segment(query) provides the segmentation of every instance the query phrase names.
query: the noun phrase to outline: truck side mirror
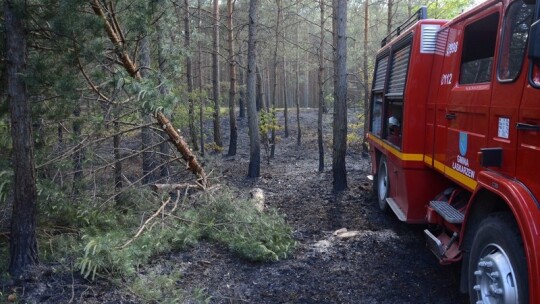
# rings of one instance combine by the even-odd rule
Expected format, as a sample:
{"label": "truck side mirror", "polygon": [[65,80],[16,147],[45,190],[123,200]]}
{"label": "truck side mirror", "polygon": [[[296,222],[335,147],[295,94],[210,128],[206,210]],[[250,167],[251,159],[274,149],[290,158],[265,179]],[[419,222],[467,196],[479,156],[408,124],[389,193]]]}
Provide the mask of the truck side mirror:
{"label": "truck side mirror", "polygon": [[531,26],[528,39],[529,41],[528,52],[528,56],[536,65],[540,65],[540,20],[536,20]]}

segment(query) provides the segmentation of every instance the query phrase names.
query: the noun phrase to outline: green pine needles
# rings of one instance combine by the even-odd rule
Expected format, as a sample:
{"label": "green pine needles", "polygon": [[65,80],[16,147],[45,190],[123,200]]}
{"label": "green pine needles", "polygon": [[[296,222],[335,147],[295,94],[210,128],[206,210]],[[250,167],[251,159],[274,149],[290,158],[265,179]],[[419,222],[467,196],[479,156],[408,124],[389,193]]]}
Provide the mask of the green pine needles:
{"label": "green pine needles", "polygon": [[190,196],[180,193],[176,198],[160,197],[149,191],[139,189],[124,193],[118,202],[97,209],[91,202],[72,204],[59,203],[68,197],[53,196],[56,203],[50,203],[43,212],[50,221],[41,224],[43,233],[39,234],[40,246],[43,260],[69,264],[73,263],[84,277],[92,279],[102,276],[109,278],[132,278],[137,274],[137,270],[149,262],[151,258],[162,254],[181,250],[194,245],[202,239],[221,244],[240,256],[248,260],[262,262],[284,259],[291,255],[295,246],[291,228],[275,210],[257,211],[253,203],[248,200],[240,199],[230,190],[222,187],[214,193],[196,193]]}
{"label": "green pine needles", "polygon": [[295,243],[291,236],[291,228],[287,225],[282,216],[278,215],[275,210],[269,210],[262,213],[257,211],[252,202],[245,200],[233,200],[230,194],[214,198],[208,201],[204,207],[200,209],[197,215],[197,220],[201,223],[205,223],[204,235],[210,239],[216,241],[225,245],[240,256],[252,261],[276,261],[287,258],[293,251]]}

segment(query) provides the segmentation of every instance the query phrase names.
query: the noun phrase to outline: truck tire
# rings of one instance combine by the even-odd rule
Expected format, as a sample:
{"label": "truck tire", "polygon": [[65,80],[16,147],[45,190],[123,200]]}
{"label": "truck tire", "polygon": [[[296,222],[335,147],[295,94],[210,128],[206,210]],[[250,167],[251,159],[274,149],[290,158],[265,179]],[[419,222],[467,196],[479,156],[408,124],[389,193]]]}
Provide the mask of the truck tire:
{"label": "truck tire", "polygon": [[388,211],[388,204],[386,201],[390,192],[390,180],[388,174],[388,168],[385,156],[381,156],[379,161],[379,165],[376,176],[376,182],[377,196],[379,207],[382,211]]}
{"label": "truck tire", "polygon": [[523,242],[516,222],[510,213],[494,213],[485,218],[479,225],[472,242],[468,269],[469,289],[470,302],[487,304],[500,303],[528,303],[529,294],[527,264],[523,246]]}

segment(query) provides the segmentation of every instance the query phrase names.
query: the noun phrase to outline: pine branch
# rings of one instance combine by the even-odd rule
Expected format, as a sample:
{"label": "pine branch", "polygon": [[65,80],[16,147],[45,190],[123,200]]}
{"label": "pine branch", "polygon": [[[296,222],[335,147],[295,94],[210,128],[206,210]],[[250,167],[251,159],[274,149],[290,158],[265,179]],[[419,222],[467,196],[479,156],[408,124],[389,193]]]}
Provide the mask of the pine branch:
{"label": "pine branch", "polygon": [[93,91],[97,93],[101,98],[109,103],[112,101],[100,91],[94,84],[85,71],[82,64],[79,56],[77,56],[77,61],[79,69],[83,75],[89,85]]}
{"label": "pine branch", "polygon": [[[142,80],[142,77],[138,69],[125,49],[120,28],[115,29],[118,23],[112,10],[113,17],[112,24],[105,14],[98,0],[92,0],[91,5],[94,13],[104,21],[105,29],[111,41],[115,47],[115,52],[123,64],[123,66],[130,75],[137,80]],[[188,145],[184,139],[176,130],[162,112],[156,111],[155,117],[159,123],[164,129],[186,162],[189,170],[200,177],[197,182],[201,187],[202,189],[206,189],[208,185],[208,182],[206,174],[204,170],[197,160],[195,156],[191,151]]]}

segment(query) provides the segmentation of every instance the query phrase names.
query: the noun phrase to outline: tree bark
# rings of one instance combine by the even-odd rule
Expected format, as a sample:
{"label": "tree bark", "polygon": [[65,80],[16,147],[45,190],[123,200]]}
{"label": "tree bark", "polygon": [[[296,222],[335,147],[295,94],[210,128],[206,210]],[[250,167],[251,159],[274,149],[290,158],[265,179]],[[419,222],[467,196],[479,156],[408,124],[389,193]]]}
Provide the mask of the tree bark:
{"label": "tree bark", "polygon": [[187,163],[188,169],[199,176],[198,182],[202,188],[207,188],[207,177],[205,172],[201,165],[197,162],[195,155],[191,151],[189,147],[183,138],[173,126],[163,113],[159,112],[155,115],[158,121],[170,138],[177,149],[181,154],[184,161]]}
{"label": "tree bark", "polygon": [[223,146],[221,133],[220,118],[220,80],[219,57],[219,0],[213,0],[213,49],[212,53],[213,85],[214,113],[213,129],[214,143],[219,147]]}
{"label": "tree bark", "polygon": [[[156,158],[156,154],[152,147],[155,145],[155,137],[153,132],[150,127],[143,127],[141,130],[141,144],[143,153],[142,154],[142,172],[143,176],[142,180],[143,184],[155,183],[156,179],[156,169],[158,166]],[[140,77],[148,77],[150,66],[151,64],[149,39],[146,33],[145,34],[141,41],[139,62],[141,67],[140,72]],[[152,122],[152,115],[144,112],[142,114],[144,123],[148,124]]]}
{"label": "tree bark", "polygon": [[10,246],[10,258],[9,271],[14,278],[18,278],[29,266],[38,263],[38,253],[36,237],[36,225],[37,193],[36,186],[31,115],[30,104],[27,95],[27,88],[25,83],[27,51],[24,23],[20,15],[21,11],[15,8],[13,1],[4,0],[4,18],[6,45],[5,54],[7,82],[7,90],[11,120],[11,134],[13,147],[14,191],[14,200],[11,223]]}
{"label": "tree bark", "polygon": [[[297,146],[300,147],[301,145],[301,137],[302,137],[300,117],[300,89],[299,76],[300,72],[299,55],[299,48],[296,48],[295,53],[296,70],[295,81],[295,99],[296,107],[297,129]],[[296,27],[296,44],[299,45],[299,27]],[[297,12],[297,16],[299,16],[299,4],[296,5]]]}
{"label": "tree bark", "polygon": [[257,110],[256,97],[256,46],[258,14],[258,0],[250,0],[249,4],[248,45],[247,97],[249,134],[250,138],[250,158],[248,172],[248,177],[260,177],[260,148],[259,127]]}
{"label": "tree bark", "polygon": [[275,34],[275,42],[273,58],[273,71],[272,75],[273,79],[272,100],[272,107],[271,114],[272,118],[271,123],[271,141],[270,158],[274,158],[275,154],[276,138],[276,127],[275,123],[276,111],[277,86],[278,80],[277,74],[278,66],[278,57],[279,39],[279,35],[281,19],[281,10],[282,12],[281,0],[275,0],[277,7],[277,12]]}
{"label": "tree bark", "polygon": [[271,108],[271,98],[270,79],[270,63],[267,63],[265,71],[265,77],[263,77],[265,85],[264,86],[263,91],[267,93],[265,95],[264,93],[265,106],[265,108],[264,106],[266,112],[270,112]]}
{"label": "tree bark", "polygon": [[[120,134],[120,125],[118,119],[118,110],[116,105],[114,110],[115,114],[113,118],[115,123],[113,123],[115,135],[113,137],[113,151],[115,160],[114,171],[114,177],[115,193],[119,193],[123,186],[122,177],[122,166],[120,148],[121,137]],[[115,196],[116,201],[120,196]]]}
{"label": "tree bark", "polygon": [[[263,83],[262,75],[258,64],[256,64],[256,69],[255,67],[256,73],[256,106],[257,112],[264,110],[264,106],[263,95],[264,95],[263,90],[263,86],[262,81]],[[248,65],[249,63],[249,57],[248,59]],[[248,108],[249,106],[249,100],[248,102]],[[248,111],[249,113],[249,108]]]}
{"label": "tree bark", "polygon": [[[84,153],[83,148],[80,144],[79,147],[74,151],[73,156],[73,167],[74,171],[73,175],[72,194],[76,196],[79,192],[83,175],[83,170],[82,165],[84,158]],[[79,143],[81,135],[82,128],[81,119],[80,121],[81,108],[79,102],[77,102],[73,111],[74,118],[72,123],[72,127],[74,138],[74,143]]]}
{"label": "tree bark", "polygon": [[243,67],[243,58],[241,46],[240,47],[240,48],[238,56],[238,60],[240,68],[239,71],[239,87],[240,85],[239,92],[239,118],[244,118],[246,117],[245,110],[246,106],[245,105],[245,91],[244,87],[245,83],[245,75]]}
{"label": "tree bark", "polygon": [[334,63],[334,106],[333,129],[333,187],[334,191],[344,191],[347,187],[346,164],[345,160],[347,144],[347,69],[346,61],[347,57],[346,24],[347,26],[347,0],[333,0],[334,42],[335,40]]}
{"label": "tree bark", "polygon": [[325,26],[325,9],[324,11],[325,4],[323,0],[319,0],[320,12],[320,41],[318,53],[319,68],[318,69],[318,93],[319,97],[318,110],[318,121],[317,128],[318,140],[319,158],[319,162],[318,171],[323,173],[324,169],[324,156],[323,133],[323,121],[324,99],[324,82],[323,78],[324,68],[324,48]]}
{"label": "tree bark", "polygon": [[227,0],[228,18],[227,17],[228,33],[229,57],[229,71],[230,77],[229,100],[229,107],[230,129],[230,137],[228,155],[232,156],[236,154],[237,146],[237,125],[235,111],[236,85],[236,66],[235,61],[233,23],[233,14],[234,4],[233,0]]}
{"label": "tree bark", "polygon": [[368,58],[369,20],[369,0],[364,0],[364,23],[363,60],[363,76],[364,98],[364,133],[362,145],[362,157],[368,157],[368,150],[367,137],[366,137],[368,130],[370,116],[369,118],[369,93],[370,87],[369,83],[368,66]]}
{"label": "tree bark", "polygon": [[282,86],[283,93],[284,113],[284,137],[287,138],[289,137],[288,114],[288,106],[287,85],[287,72],[286,68],[287,68],[285,57],[285,46],[283,41],[283,59],[282,57],[283,65]]}
{"label": "tree bark", "polygon": [[198,150],[197,135],[195,128],[194,117],[195,117],[194,110],[193,87],[192,57],[191,48],[191,38],[190,17],[190,13],[188,0],[184,0],[184,44],[185,48],[188,52],[186,54],[186,75],[188,95],[188,123],[190,135],[192,146],[194,150]]}
{"label": "tree bark", "polygon": [[[163,76],[166,72],[167,66],[165,57],[163,53],[163,30],[161,26],[162,19],[156,23],[158,58],[158,66],[160,74],[159,77],[160,84],[159,89],[160,94],[162,97],[166,96],[169,92],[168,88],[164,83],[164,78]],[[160,174],[161,178],[169,177],[169,143],[162,140],[159,149],[161,155]],[[193,150],[197,150],[195,146]]]}
{"label": "tree bark", "polygon": [[[200,141],[201,147],[200,151],[202,156],[206,155],[205,154],[204,127],[204,119],[205,97],[201,94],[204,90],[203,86],[202,63],[202,44],[200,40],[197,45],[198,51],[197,49],[198,57],[198,85],[200,93],[199,96],[199,101],[200,105],[199,109],[200,137]],[[197,5],[199,30],[203,31],[202,30],[201,5],[201,0],[198,0]]]}
{"label": "tree bark", "polygon": [[392,29],[393,15],[393,8],[394,0],[388,0],[387,3],[387,9],[388,7],[387,16],[387,35],[390,35]]}

